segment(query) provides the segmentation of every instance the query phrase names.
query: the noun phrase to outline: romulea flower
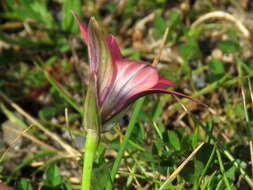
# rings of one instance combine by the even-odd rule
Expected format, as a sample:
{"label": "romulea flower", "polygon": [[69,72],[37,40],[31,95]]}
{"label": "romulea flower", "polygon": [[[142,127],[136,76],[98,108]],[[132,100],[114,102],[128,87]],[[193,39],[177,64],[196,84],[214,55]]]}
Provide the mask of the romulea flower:
{"label": "romulea flower", "polygon": [[[121,113],[127,107],[137,99],[148,94],[157,93],[166,93],[178,95],[190,98],[191,97],[178,92],[165,89],[176,85],[169,80],[159,75],[157,69],[147,62],[131,60],[122,57],[121,53],[114,36],[110,35],[104,36],[100,29],[100,28],[94,17],[91,18],[87,27],[83,24],[78,16],[74,13],[73,13],[79,24],[82,37],[88,48],[89,60],[90,65],[89,70],[90,88],[92,88],[95,96],[98,113],[101,122],[105,127],[105,124],[112,120]],[[108,130],[103,127],[102,131]]]}

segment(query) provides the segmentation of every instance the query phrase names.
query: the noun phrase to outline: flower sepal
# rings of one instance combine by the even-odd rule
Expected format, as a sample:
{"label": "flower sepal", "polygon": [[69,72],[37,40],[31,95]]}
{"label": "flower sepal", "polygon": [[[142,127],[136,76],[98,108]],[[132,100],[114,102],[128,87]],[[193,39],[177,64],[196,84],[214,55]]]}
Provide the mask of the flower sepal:
{"label": "flower sepal", "polygon": [[95,73],[91,73],[90,75],[88,88],[86,93],[84,109],[84,126],[86,131],[88,131],[90,129],[95,130],[99,135],[101,123],[100,115],[97,103],[96,90],[95,86],[96,82],[96,77]]}

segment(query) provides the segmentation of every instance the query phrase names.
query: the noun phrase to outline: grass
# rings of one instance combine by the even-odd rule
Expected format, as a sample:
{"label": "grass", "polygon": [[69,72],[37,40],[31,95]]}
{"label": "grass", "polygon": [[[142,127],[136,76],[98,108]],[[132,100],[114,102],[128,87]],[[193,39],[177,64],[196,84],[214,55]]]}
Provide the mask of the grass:
{"label": "grass", "polygon": [[[204,107],[184,98],[178,98],[168,95],[150,95],[137,101],[129,110],[124,117],[112,130],[101,135],[95,158],[92,177],[92,189],[190,189],[194,190],[253,189],[253,149],[252,140],[253,136],[252,119],[253,104],[252,85],[252,48],[250,32],[250,19],[247,15],[252,10],[251,6],[239,2],[222,0],[217,3],[210,1],[196,1],[190,5],[188,1],[179,2],[130,0],[119,3],[112,1],[84,1],[76,0],[74,4],[67,0],[62,1],[20,0],[2,0],[0,5],[0,123],[3,127],[6,121],[11,121],[16,128],[22,131],[12,143],[8,143],[8,129],[0,127],[0,182],[21,190],[41,189],[81,189],[82,149],[85,132],[83,128],[84,95],[86,91],[88,62],[87,50],[81,41],[80,34],[70,11],[76,11],[87,25],[90,16],[95,15],[106,33],[115,35],[124,55],[132,59],[148,61],[157,67],[162,75],[176,83],[176,90],[186,93],[208,105]],[[235,12],[244,18],[243,23]],[[21,139],[21,144],[15,142]]]}

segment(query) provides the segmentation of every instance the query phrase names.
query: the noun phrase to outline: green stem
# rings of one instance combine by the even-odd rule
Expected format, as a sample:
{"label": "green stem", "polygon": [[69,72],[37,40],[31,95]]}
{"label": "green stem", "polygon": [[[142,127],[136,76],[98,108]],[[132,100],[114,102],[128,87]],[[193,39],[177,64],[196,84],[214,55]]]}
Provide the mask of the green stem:
{"label": "green stem", "polygon": [[87,132],[85,148],[84,152],[85,152],[83,156],[84,156],[83,168],[82,185],[82,190],[90,190],[91,178],[92,167],[94,158],[95,155],[98,142],[98,135],[97,131],[92,129],[88,129]]}
{"label": "green stem", "polygon": [[111,176],[112,184],[113,184],[118,169],[120,165],[121,160],[124,154],[124,152],[129,141],[130,137],[135,125],[136,121],[141,109],[145,99],[146,98],[142,98],[138,100],[135,106],[132,116],[130,120],[130,122],[128,126],[127,131],[122,144],[118,153],[117,157],[115,161],[111,172]]}
{"label": "green stem", "polygon": [[223,179],[228,190],[232,190],[232,188],[226,175],[225,170],[222,159],[221,160],[221,156],[219,151],[216,147],[216,153],[218,158],[218,162],[220,166],[220,170],[222,174],[223,178]]}

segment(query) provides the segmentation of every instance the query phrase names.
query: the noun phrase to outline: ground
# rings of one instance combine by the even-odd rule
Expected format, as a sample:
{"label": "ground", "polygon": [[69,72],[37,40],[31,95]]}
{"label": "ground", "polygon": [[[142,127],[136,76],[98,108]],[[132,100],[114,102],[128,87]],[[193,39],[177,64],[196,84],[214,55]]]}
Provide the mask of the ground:
{"label": "ground", "polygon": [[[252,119],[253,103],[252,80],[253,70],[252,57],[253,3],[249,0],[180,0],[174,1],[158,0],[84,1],[52,0],[2,0],[0,4],[0,149],[0,183],[20,189],[80,189],[82,165],[82,155],[86,132],[83,128],[83,112],[84,99],[88,83],[88,58],[87,49],[81,38],[78,26],[70,11],[75,11],[87,26],[90,17],[94,16],[105,34],[113,34],[116,38],[123,55],[129,59],[146,61],[151,64],[156,60],[156,67],[161,75],[175,83],[173,90],[192,96],[198,102],[176,96],[163,94],[150,95],[137,101],[111,131],[101,134],[100,141],[94,164],[92,183],[93,189],[103,189],[110,184],[110,174],[117,158],[121,161],[115,180],[111,185],[112,189],[230,189],[253,189],[253,132]],[[125,142],[127,146],[122,158],[119,152]],[[129,139],[125,138],[132,125],[133,130]],[[180,165],[185,161],[182,171]]]}

